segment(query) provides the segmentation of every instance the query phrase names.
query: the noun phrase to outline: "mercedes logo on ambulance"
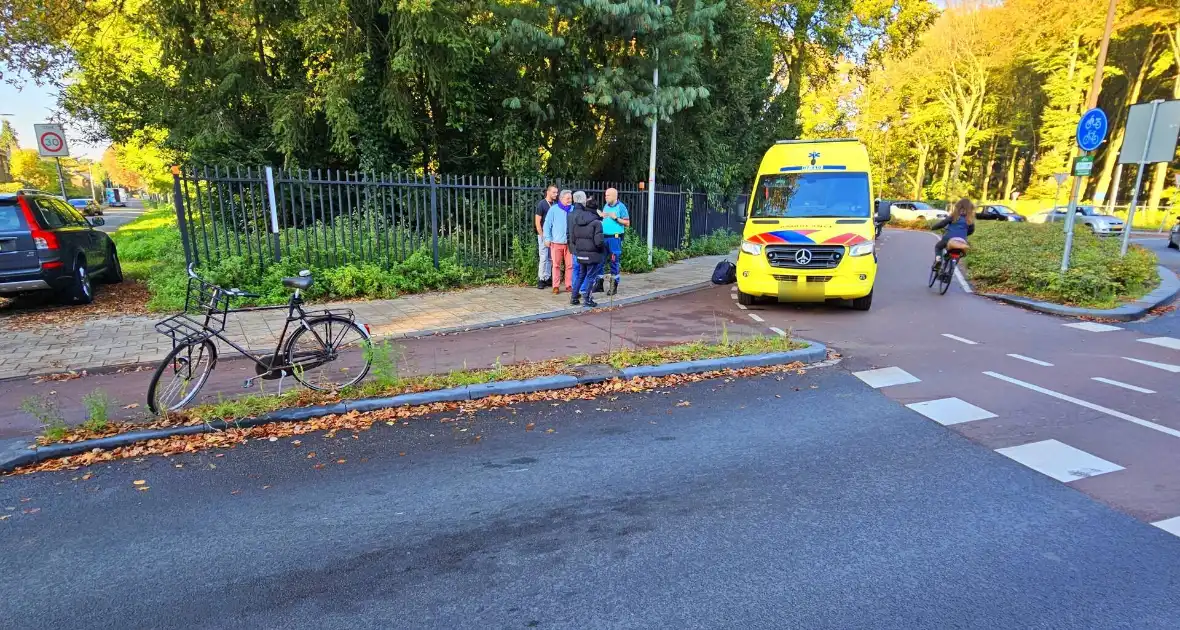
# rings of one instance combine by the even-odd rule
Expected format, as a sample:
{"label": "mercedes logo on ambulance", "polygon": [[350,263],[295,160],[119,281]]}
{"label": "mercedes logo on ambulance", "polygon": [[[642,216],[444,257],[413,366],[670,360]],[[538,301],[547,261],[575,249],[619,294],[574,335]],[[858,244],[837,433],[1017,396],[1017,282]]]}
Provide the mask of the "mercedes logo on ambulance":
{"label": "mercedes logo on ambulance", "polygon": [[812,253],[807,249],[801,249],[796,252],[794,259],[796,263],[801,266],[807,266],[812,260]]}

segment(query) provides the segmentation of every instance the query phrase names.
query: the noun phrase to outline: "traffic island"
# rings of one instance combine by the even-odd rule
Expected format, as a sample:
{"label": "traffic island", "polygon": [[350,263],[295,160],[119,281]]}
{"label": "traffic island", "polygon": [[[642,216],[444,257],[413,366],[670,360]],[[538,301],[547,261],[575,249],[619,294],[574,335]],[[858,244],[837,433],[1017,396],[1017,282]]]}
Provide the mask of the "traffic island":
{"label": "traffic island", "polygon": [[[755,337],[712,344],[701,342],[656,348],[623,349],[595,357],[587,356],[444,375],[433,375],[389,383],[370,383],[366,388],[333,395],[318,395],[302,391],[288,396],[261,396],[201,407],[164,417],[151,426],[119,425],[97,432],[74,429],[50,444],[43,438],[25,448],[0,450],[0,473],[26,473],[79,468],[97,463],[155,455],[167,456],[216,448],[232,448],[250,440],[269,439],[316,432],[363,431],[380,421],[390,424],[441,412],[468,412],[534,401],[585,399],[608,394],[644,391],[725,376],[738,377],[801,369],[827,359],[827,347],[817,342],[776,336]],[[392,395],[367,395],[379,390]],[[431,387],[445,382],[449,387]]]}
{"label": "traffic island", "polygon": [[1142,318],[1154,310],[1173,301],[1180,292],[1180,280],[1175,273],[1163,266],[1157,266],[1159,281],[1158,287],[1141,298],[1114,308],[1100,309],[1065,305],[1008,294],[983,292],[978,294],[1028,309],[1048,314],[1071,317],[1087,317],[1117,321],[1132,321]]}

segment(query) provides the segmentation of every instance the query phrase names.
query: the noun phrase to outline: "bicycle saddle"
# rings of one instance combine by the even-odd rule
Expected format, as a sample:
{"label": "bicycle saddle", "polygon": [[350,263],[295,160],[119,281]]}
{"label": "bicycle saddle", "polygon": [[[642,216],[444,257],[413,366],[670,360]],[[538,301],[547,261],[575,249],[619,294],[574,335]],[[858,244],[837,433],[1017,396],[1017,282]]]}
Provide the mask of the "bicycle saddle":
{"label": "bicycle saddle", "polygon": [[285,287],[301,290],[307,290],[313,283],[313,277],[309,275],[302,275],[298,277],[287,277],[282,279],[282,282]]}

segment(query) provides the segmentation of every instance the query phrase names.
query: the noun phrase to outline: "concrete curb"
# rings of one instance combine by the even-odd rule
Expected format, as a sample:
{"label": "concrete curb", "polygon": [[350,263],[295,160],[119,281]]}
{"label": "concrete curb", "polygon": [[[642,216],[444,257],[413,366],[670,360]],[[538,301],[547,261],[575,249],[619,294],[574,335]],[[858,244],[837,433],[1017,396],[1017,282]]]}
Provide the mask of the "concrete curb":
{"label": "concrete curb", "polygon": [[1078,317],[1082,316],[1102,318],[1118,321],[1133,321],[1147,315],[1149,311],[1174,299],[1180,292],[1180,280],[1175,273],[1163,266],[1156,266],[1160,279],[1160,286],[1140,299],[1113,309],[1091,309],[1067,306],[1004,294],[980,293],[980,295],[1039,312],[1066,317]]}
{"label": "concrete curb", "polygon": [[151,440],[238,428],[244,428],[279,422],[300,422],[323,416],[443,402],[458,402],[494,396],[549,391],[602,382],[611,378],[629,379],[650,376],[661,376],[794,363],[817,363],[826,359],[827,347],[815,341],[799,340],[808,343],[806,347],[786,352],[684,362],[604,371],[583,376],[561,375],[524,380],[505,381],[387,397],[364,399],[317,406],[277,410],[256,417],[230,421],[217,420],[206,424],[135,431],[104,438],[32,448],[21,439],[0,445],[0,474],[42,461],[80,454],[96,449],[106,450]]}

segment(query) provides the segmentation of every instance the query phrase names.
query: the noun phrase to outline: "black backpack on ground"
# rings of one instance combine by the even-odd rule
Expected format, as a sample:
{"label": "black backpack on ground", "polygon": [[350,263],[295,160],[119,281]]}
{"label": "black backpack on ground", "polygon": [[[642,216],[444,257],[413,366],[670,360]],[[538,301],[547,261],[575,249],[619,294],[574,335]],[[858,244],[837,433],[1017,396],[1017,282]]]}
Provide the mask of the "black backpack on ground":
{"label": "black backpack on ground", "polygon": [[731,284],[736,282],[736,265],[732,262],[728,260],[724,260],[719,262],[715,268],[711,279],[713,283],[718,285]]}

